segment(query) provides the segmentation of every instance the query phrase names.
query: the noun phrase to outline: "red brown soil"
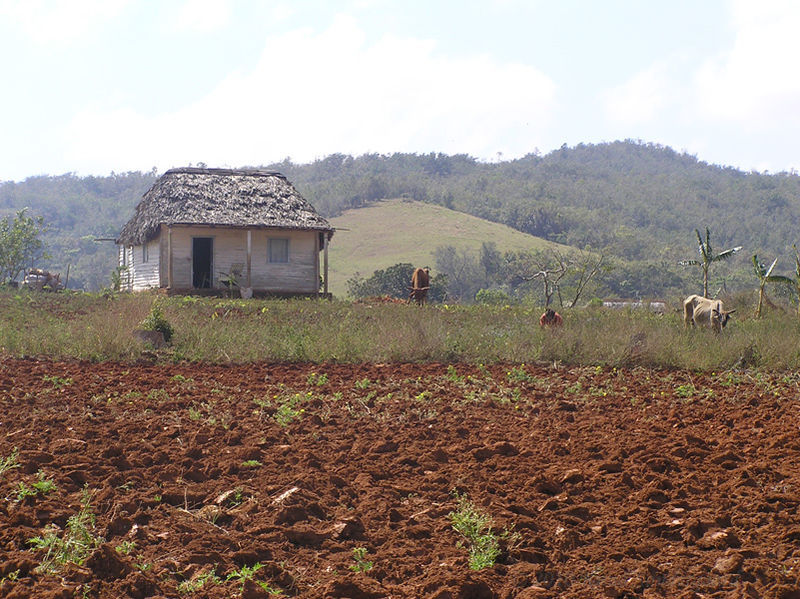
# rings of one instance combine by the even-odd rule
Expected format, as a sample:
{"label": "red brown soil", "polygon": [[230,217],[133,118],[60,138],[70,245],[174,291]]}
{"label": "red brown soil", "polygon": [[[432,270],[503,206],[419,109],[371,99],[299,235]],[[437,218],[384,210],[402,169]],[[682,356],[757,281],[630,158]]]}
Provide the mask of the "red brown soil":
{"label": "red brown soil", "polygon": [[[255,580],[288,597],[417,598],[648,597],[800,597],[800,437],[800,378],[793,374],[707,373],[578,368],[442,365],[240,365],[72,363],[6,359],[0,366],[0,460],[18,448],[18,466],[0,474],[0,595],[7,597],[268,597]],[[62,527],[79,510],[83,487],[91,491],[96,535],[105,539],[82,565],[68,565],[57,576],[36,571],[45,554],[27,543],[52,523]],[[494,519],[494,531],[516,531],[504,540],[496,566],[470,571],[466,543],[453,529],[449,514],[457,509],[456,490]],[[31,487],[40,471],[58,487],[47,495],[17,501],[20,482]],[[356,572],[353,549],[364,547],[373,569]],[[258,565],[251,582],[225,578]],[[277,409],[287,398],[296,401],[294,414]],[[220,582],[199,583],[213,569]]]}

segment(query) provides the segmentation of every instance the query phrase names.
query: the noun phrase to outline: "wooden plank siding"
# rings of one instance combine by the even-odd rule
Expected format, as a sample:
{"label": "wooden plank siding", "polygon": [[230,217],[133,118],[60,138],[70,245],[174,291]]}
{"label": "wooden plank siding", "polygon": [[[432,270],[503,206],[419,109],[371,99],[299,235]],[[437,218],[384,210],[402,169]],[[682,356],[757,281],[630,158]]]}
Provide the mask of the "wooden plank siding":
{"label": "wooden plank siding", "polygon": [[[318,231],[279,229],[251,229],[251,286],[255,292],[294,293],[302,294],[319,292],[319,278]],[[190,226],[172,225],[172,247],[173,289],[192,289],[192,239],[196,237],[213,238],[212,271],[212,289],[225,289],[219,278],[230,272],[234,264],[242,265],[241,286],[247,285],[247,229],[204,226]],[[168,278],[168,227],[162,226],[159,237],[151,243],[148,263],[135,265],[134,271],[147,266],[147,273],[139,277],[137,272],[134,276],[134,290],[145,289],[142,285],[166,287]],[[288,239],[288,263],[270,263],[268,253],[269,238]],[[134,257],[141,254],[141,246],[132,251]],[[151,271],[150,264],[157,264],[158,270]]]}
{"label": "wooden plank siding", "polygon": [[120,289],[123,291],[133,291],[133,285],[134,268],[133,263],[133,246],[119,246],[118,265],[125,268],[120,274]]}
{"label": "wooden plank siding", "polygon": [[121,282],[121,289],[128,291],[140,291],[160,287],[160,268],[161,258],[158,238],[146,244],[147,251],[146,255],[143,246],[124,246],[119,249],[119,266],[126,266],[127,270],[122,273]]}
{"label": "wooden plank siding", "polygon": [[132,284],[134,291],[150,289],[159,287],[160,283],[159,272],[160,262],[159,239],[148,242],[145,246],[135,246],[132,253],[134,266]]}

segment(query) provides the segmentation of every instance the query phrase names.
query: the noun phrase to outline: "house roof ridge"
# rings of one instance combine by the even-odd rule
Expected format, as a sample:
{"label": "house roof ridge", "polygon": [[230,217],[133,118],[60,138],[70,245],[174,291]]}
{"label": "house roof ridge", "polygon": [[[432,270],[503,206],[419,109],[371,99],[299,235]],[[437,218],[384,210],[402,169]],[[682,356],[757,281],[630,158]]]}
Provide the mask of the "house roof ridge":
{"label": "house roof ridge", "polygon": [[210,175],[233,176],[267,176],[276,177],[287,180],[284,174],[277,171],[259,168],[223,168],[201,167],[176,167],[166,171],[163,175],[174,174],[191,174]]}

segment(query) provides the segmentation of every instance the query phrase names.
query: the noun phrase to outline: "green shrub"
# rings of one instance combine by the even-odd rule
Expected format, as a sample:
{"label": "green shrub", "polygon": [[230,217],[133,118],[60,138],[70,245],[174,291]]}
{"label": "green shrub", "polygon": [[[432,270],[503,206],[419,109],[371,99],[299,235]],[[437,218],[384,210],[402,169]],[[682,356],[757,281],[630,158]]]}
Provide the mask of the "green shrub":
{"label": "green shrub", "polygon": [[157,331],[162,333],[165,341],[169,343],[174,333],[174,329],[164,315],[160,305],[156,301],[152,307],[150,312],[146,318],[141,322],[141,327],[146,330]]}
{"label": "green shrub", "polygon": [[479,289],[475,296],[475,302],[478,304],[503,305],[509,305],[516,302],[502,289]]}

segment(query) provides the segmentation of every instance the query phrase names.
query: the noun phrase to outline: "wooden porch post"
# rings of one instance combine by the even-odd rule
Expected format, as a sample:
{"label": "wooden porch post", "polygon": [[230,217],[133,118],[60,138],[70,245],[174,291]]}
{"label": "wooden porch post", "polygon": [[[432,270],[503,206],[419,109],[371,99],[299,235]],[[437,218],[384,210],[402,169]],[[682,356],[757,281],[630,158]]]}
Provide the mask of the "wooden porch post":
{"label": "wooden porch post", "polygon": [[328,297],[328,291],[329,287],[328,282],[328,277],[329,273],[328,266],[328,249],[329,233],[325,232],[323,236],[324,250],[324,287],[323,291],[326,298]]}
{"label": "wooden porch post", "polygon": [[172,229],[171,225],[168,225],[168,242],[167,273],[168,283],[167,287],[170,291],[173,287],[173,264],[172,241]]}
{"label": "wooden porch post", "polygon": [[251,230],[247,228],[246,257],[246,284],[247,288],[252,288],[251,281],[251,253],[252,241]]}

